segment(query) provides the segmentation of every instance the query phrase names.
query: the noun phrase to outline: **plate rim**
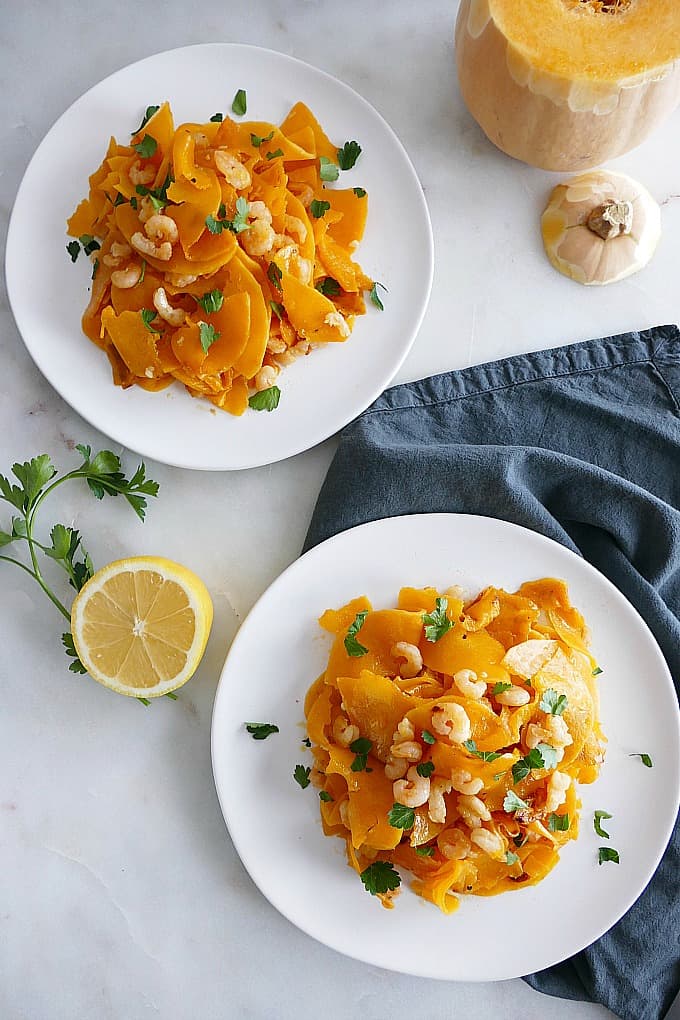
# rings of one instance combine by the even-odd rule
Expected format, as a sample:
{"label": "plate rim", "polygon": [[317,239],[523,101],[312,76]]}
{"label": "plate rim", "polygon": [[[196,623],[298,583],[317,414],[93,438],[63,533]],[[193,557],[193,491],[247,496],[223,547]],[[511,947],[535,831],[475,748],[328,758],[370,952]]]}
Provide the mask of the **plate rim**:
{"label": "plate rim", "polygon": [[[295,572],[303,560],[308,562],[336,543],[349,540],[355,532],[380,529],[384,524],[399,526],[403,521],[418,519],[431,522],[433,518],[452,520],[470,519],[516,533],[526,534],[549,547],[555,547],[575,560],[618,601],[635,614],[658,658],[660,668],[672,690],[676,688],[665,657],[650,628],[637,609],[613,583],[589,561],[559,542],[530,528],[499,518],[476,514],[437,512],[431,513],[403,514],[375,519],[338,532],[306,551],[284,569],[264,590],[243,619],[226,655],[215,692],[211,721],[211,762],[214,784],[220,808],[229,837],[242,865],[260,894],[291,924],[319,943],[349,958],[391,972],[429,979],[456,982],[475,982],[511,980],[537,971],[510,972],[494,977],[477,976],[451,977],[436,969],[430,970],[416,966],[411,968],[380,962],[317,935],[303,922],[292,916],[292,912],[281,905],[276,895],[263,890],[241,853],[239,839],[234,835],[230,821],[230,812],[223,797],[216,767],[216,750],[222,703],[226,700],[226,671],[234,649],[243,642],[246,625],[259,606],[273,591],[287,582],[288,575]],[[671,839],[680,806],[680,770],[675,778],[675,811],[653,856],[653,865],[648,871],[640,888],[635,882],[635,895],[627,897],[623,908],[618,906],[597,933],[565,955],[561,952],[537,969],[543,970],[556,966],[592,945],[615,926],[631,909],[645,890],[656,873]],[[676,719],[676,749],[680,750],[680,714]]]}
{"label": "plate rim", "polygon": [[[25,349],[42,376],[65,403],[88,424],[121,445],[141,456],[172,467],[195,471],[214,471],[227,472],[262,467],[281,462],[315,448],[339,432],[374,403],[377,398],[390,387],[416,342],[431,299],[434,276],[434,239],[431,216],[422,184],[409,153],[392,127],[372,103],[345,81],[307,61],[275,49],[239,42],[202,42],[158,51],[126,64],[95,82],[64,109],[41,138],[24,170],[12,204],[7,229],[4,264],[8,301],[18,333]],[[64,395],[55,374],[46,370],[39,346],[27,340],[21,325],[21,302],[15,307],[19,279],[11,264],[11,254],[18,241],[17,211],[30,174],[48,140],[57,132],[63,120],[75,109],[86,102],[91,93],[106,83],[132,69],[174,53],[200,52],[208,49],[246,52],[272,56],[320,76],[350,95],[378,119],[394,145],[399,149],[418,198],[419,215],[424,225],[427,249],[422,260],[426,282],[418,311],[413,321],[412,335],[397,359],[389,361],[390,370],[352,410],[341,415],[341,424],[322,427],[311,443],[305,439],[304,429],[298,425],[299,440],[290,444],[289,450],[273,457],[251,457],[237,464],[211,463],[195,464],[173,457],[171,450],[160,458],[157,451],[144,448],[144,433],[140,430],[139,441],[131,445],[129,435],[122,436],[117,429],[109,426],[104,430],[92,411],[85,412],[75,406]]]}

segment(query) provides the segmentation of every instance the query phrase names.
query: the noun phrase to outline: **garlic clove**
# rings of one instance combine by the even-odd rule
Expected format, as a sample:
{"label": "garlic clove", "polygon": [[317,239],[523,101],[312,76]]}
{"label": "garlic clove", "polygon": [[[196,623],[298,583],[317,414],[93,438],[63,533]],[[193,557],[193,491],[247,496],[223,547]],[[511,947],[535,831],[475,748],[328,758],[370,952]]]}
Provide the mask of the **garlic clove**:
{"label": "garlic clove", "polygon": [[642,269],[650,260],[657,246],[661,231],[661,218],[658,204],[644,187],[626,175],[600,170],[580,175],[554,188],[542,219],[542,235],[547,256],[557,270],[572,279],[585,285],[605,285],[625,278]]}

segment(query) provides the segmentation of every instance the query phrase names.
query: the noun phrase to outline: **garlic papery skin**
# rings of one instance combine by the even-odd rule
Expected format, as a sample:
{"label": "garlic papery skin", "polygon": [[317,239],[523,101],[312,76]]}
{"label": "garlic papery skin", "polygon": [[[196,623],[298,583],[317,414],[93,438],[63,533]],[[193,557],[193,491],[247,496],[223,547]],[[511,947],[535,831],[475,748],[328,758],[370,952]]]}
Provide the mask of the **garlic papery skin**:
{"label": "garlic papery skin", "polygon": [[585,285],[605,285],[619,281],[639,271],[651,260],[659,240],[661,231],[660,207],[644,187],[626,175],[609,171],[597,170],[573,178],[554,189],[542,218],[542,235],[547,256],[557,270],[571,279]]}

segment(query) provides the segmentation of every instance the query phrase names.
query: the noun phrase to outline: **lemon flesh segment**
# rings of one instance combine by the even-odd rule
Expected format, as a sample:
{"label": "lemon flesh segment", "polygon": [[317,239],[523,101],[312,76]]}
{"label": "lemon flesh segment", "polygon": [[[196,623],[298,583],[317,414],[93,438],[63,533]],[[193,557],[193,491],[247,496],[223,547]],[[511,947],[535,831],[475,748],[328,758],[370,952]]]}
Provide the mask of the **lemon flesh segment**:
{"label": "lemon flesh segment", "polygon": [[193,675],[202,657],[212,624],[213,608],[209,593],[201,580],[186,568],[169,560],[155,557],[137,557],[114,562],[96,573],[85,585],[74,602],[71,617],[73,640],[80,659],[93,679],[120,693],[131,696],[158,697],[181,686]]}

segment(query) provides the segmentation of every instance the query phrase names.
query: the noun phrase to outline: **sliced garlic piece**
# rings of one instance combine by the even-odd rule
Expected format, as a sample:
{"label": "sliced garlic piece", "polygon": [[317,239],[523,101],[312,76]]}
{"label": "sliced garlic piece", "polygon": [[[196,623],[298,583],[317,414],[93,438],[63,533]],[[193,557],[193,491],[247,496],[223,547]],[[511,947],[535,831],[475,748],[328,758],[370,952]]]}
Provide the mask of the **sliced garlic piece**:
{"label": "sliced garlic piece", "polygon": [[609,171],[597,170],[575,177],[554,189],[542,218],[542,235],[547,256],[556,270],[584,285],[604,285],[618,281],[637,272],[650,261],[660,238],[661,226],[660,207],[644,187],[626,175]]}

